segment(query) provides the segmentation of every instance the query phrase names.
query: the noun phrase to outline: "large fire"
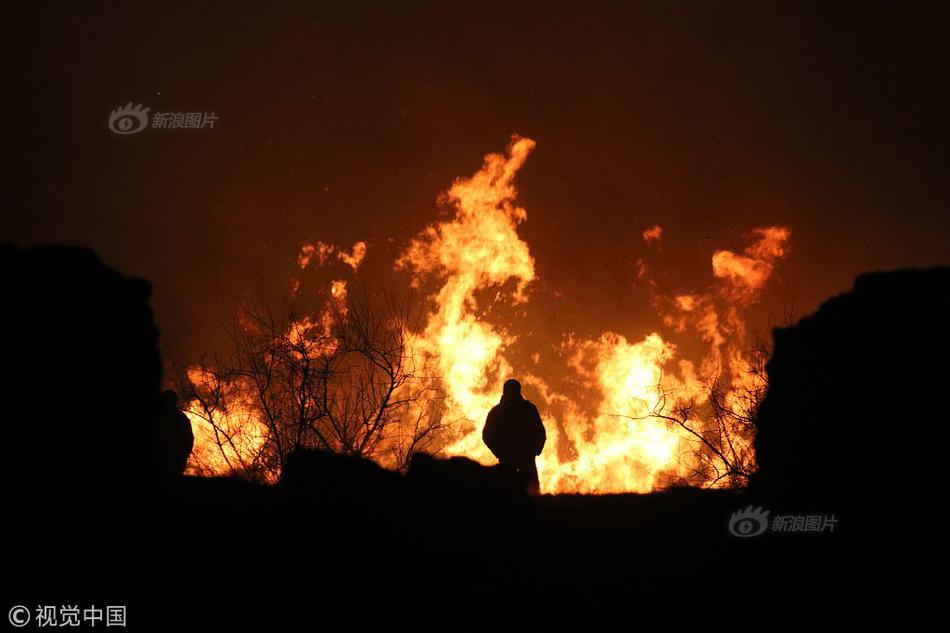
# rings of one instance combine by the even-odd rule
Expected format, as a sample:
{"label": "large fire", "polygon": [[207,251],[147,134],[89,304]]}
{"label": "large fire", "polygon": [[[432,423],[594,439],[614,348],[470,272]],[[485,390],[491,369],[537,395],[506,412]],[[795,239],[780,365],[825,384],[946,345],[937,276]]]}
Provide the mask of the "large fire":
{"label": "large fire", "polygon": [[[654,331],[635,342],[609,330],[590,340],[568,332],[544,343],[563,363],[556,371],[571,375],[576,393],[554,388],[533,365],[513,360],[510,351],[518,337],[517,318],[503,318],[487,308],[505,306],[514,310],[531,305],[532,283],[536,278],[535,260],[517,228],[528,219],[526,210],[516,205],[515,177],[536,145],[531,139],[514,136],[506,154],[488,154],[481,169],[470,178],[458,179],[439,200],[453,209],[452,217],[428,226],[411,241],[393,265],[411,275],[411,284],[429,291],[430,306],[423,329],[413,334],[411,356],[435,369],[444,397],[444,419],[451,423],[440,448],[445,455],[463,455],[489,465],[496,461],[480,438],[487,413],[498,400],[504,380],[517,376],[542,413],[549,439],[538,462],[543,493],[646,492],[676,482],[719,485],[728,480],[708,475],[697,480],[703,461],[699,437],[710,422],[702,417],[714,383],[722,388],[721,404],[738,412],[746,404],[740,395],[761,386],[764,376],[746,370],[747,334],[742,312],[753,303],[787,249],[791,231],[786,227],[753,228],[749,245],[741,254],[721,249],[711,255],[713,283],[706,292],[668,296],[654,292],[654,302],[664,327],[674,332],[696,334],[709,349],[698,361],[679,358],[677,347]],[[228,402],[227,441],[221,443],[221,429],[208,425],[205,413],[194,401],[187,410],[196,436],[191,472],[231,473],[267,442],[267,430],[237,392]],[[356,272],[367,253],[366,242],[357,242],[350,251],[324,243],[303,246],[298,261],[301,269],[337,258]],[[293,327],[331,329],[333,318],[346,318],[347,282],[339,279],[332,284],[328,300],[338,308],[308,317]],[[738,434],[728,437],[731,454],[751,454],[751,436]],[[658,224],[642,232],[646,247],[656,246],[665,236]],[[208,385],[213,379],[200,367],[189,372],[193,383]],[[649,280],[649,270],[641,259],[630,277]],[[293,295],[299,291],[299,282],[293,281]],[[225,393],[231,385],[214,385]]]}

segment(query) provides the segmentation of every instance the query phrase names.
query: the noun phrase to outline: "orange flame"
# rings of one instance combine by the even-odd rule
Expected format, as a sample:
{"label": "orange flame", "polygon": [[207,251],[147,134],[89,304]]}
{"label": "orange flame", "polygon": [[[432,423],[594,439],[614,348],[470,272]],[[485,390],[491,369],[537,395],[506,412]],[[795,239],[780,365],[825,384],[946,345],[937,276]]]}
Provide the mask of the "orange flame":
{"label": "orange flame", "polygon": [[269,432],[267,426],[258,416],[256,407],[248,396],[251,390],[239,383],[221,384],[213,374],[197,367],[188,369],[188,378],[196,388],[205,392],[220,390],[224,392],[223,400],[226,404],[226,409],[211,413],[204,409],[199,399],[192,400],[184,410],[191,423],[194,439],[194,446],[185,472],[194,475],[226,475],[245,472],[266,443]]}
{"label": "orange flame", "polygon": [[654,225],[654,226],[643,231],[642,235],[644,242],[648,245],[655,242],[659,242],[662,238],[663,230],[662,226],[658,225]]}
{"label": "orange flame", "polygon": [[431,316],[420,340],[419,351],[435,359],[448,397],[446,403],[450,417],[458,422],[461,437],[444,449],[447,454],[459,454],[485,461],[492,459],[491,454],[481,441],[481,432],[487,413],[496,402],[503,381],[512,375],[512,368],[502,353],[514,338],[479,318],[475,291],[516,281],[510,296],[513,303],[526,301],[526,285],[534,279],[534,261],[525,242],[517,236],[516,227],[527,218],[525,210],[512,204],[517,193],[512,180],[536,144],[531,140],[515,136],[509,148],[509,155],[487,154],[482,169],[471,178],[457,180],[442,200],[455,205],[456,213],[452,219],[427,228],[396,262],[397,268],[413,270],[415,285],[428,273],[445,280],[434,298],[438,308]]}
{"label": "orange flame", "polygon": [[[397,267],[414,271],[416,285],[423,274],[430,273],[446,280],[434,298],[439,309],[431,315],[420,343],[420,351],[435,357],[448,394],[450,409],[476,424],[479,434],[485,416],[499,394],[501,382],[511,374],[511,367],[501,354],[513,338],[478,318],[475,291],[516,280],[512,302],[526,301],[525,287],[534,277],[534,261],[525,242],[518,237],[515,227],[527,218],[524,209],[512,205],[516,194],[512,180],[535,144],[532,140],[514,137],[509,156],[489,154],[481,171],[471,178],[457,180],[443,199],[456,206],[455,218],[426,229],[396,262]],[[488,453],[473,436],[450,452]]]}
{"label": "orange flame", "polygon": [[323,266],[332,254],[336,253],[338,258],[354,270],[358,269],[367,252],[367,244],[363,241],[358,241],[353,246],[350,254],[338,247],[321,241],[314,244],[306,244],[302,246],[297,258],[298,267],[302,269],[308,268],[315,256],[318,265]]}
{"label": "orange flame", "polygon": [[772,273],[775,261],[783,257],[787,251],[787,244],[791,231],[786,227],[755,228],[751,233],[758,237],[757,241],[745,249],[745,256],[724,250],[713,253],[712,264],[714,275],[725,280],[730,284],[735,297],[744,302],[750,301],[757,291],[761,289]]}

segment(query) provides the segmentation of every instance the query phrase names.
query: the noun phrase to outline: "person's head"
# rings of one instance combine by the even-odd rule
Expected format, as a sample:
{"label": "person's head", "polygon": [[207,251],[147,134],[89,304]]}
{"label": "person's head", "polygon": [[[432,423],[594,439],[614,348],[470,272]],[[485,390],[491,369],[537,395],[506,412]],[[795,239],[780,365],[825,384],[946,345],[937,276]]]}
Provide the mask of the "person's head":
{"label": "person's head", "polygon": [[178,409],[178,395],[175,391],[171,390],[166,390],[162,393],[161,398],[163,406],[169,409]]}
{"label": "person's head", "polygon": [[513,398],[521,396],[521,386],[520,382],[514,379],[508,379],[503,386],[503,397]]}

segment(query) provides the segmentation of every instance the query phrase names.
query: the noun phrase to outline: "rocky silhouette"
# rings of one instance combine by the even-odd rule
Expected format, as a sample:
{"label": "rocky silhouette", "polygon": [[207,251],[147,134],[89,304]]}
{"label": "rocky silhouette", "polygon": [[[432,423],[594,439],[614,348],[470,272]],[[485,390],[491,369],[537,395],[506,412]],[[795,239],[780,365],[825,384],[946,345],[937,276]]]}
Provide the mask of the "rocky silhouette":
{"label": "rocky silhouette", "polygon": [[89,249],[50,247],[25,249],[0,245],[0,290],[5,302],[0,314],[0,346],[4,351],[5,370],[0,385],[3,406],[3,501],[6,511],[6,571],[16,580],[22,596],[63,595],[68,591],[102,595],[121,587],[156,539],[144,528],[155,505],[162,458],[154,433],[159,420],[162,366],[157,348],[158,334],[148,302],[150,286],[142,280],[128,278],[102,264]]}
{"label": "rocky silhouette", "polygon": [[862,524],[861,516],[882,511],[878,504],[882,494],[901,492],[912,478],[914,485],[935,479],[939,443],[925,439],[941,426],[933,409],[934,396],[944,390],[950,353],[950,268],[869,273],[857,278],[852,291],[827,300],[818,311],[792,326],[774,331],[774,353],[768,364],[769,388],[758,415],[755,447],[759,467],[750,484],[750,491],[773,504],[796,509],[856,514],[853,522]]}

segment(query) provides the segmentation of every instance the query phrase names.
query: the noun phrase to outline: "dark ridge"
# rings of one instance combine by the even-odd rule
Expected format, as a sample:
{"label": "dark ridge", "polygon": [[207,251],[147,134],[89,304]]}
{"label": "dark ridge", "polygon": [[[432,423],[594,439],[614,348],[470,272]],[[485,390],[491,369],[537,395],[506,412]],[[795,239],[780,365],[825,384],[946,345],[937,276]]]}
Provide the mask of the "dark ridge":
{"label": "dark ridge", "polygon": [[[829,300],[814,314],[775,332],[775,353],[768,365],[771,387],[759,413],[758,469],[747,492],[674,489],[649,495],[533,496],[502,470],[465,459],[415,455],[405,477],[358,458],[307,451],[291,455],[276,486],[264,486],[236,479],[182,477],[184,459],[192,441],[170,395],[162,396],[158,335],[148,303],[149,285],[105,267],[89,250],[54,247],[28,249],[0,245],[0,282],[5,303],[0,328],[7,370],[3,379],[4,439],[5,573],[17,581],[17,601],[112,601],[126,604],[153,629],[176,630],[186,613],[190,626],[262,623],[277,630],[284,619],[304,616],[314,600],[332,609],[398,609],[410,604],[468,607],[490,586],[498,609],[567,594],[573,606],[587,608],[629,599],[641,587],[671,587],[697,575],[748,588],[749,573],[768,573],[785,581],[806,577],[813,588],[835,585],[857,574],[852,537],[876,527],[879,551],[896,538],[870,519],[911,500],[906,491],[936,482],[943,415],[939,403],[947,377],[950,269],[909,270],[861,275],[852,291]],[[821,513],[838,517],[838,530],[821,534],[767,534],[755,539],[737,538],[728,532],[733,513],[753,503],[774,513]]]}

